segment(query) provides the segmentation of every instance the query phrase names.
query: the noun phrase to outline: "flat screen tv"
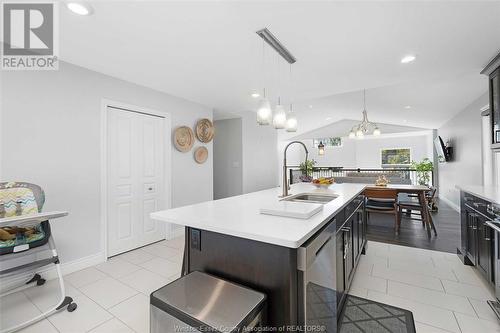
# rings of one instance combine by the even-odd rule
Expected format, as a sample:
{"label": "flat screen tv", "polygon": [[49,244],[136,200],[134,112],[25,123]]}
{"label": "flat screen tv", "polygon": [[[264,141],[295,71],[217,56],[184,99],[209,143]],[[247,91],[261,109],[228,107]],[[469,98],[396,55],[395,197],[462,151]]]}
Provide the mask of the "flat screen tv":
{"label": "flat screen tv", "polygon": [[434,141],[435,146],[438,157],[439,162],[447,162],[451,160],[451,149],[445,145],[441,137],[439,135]]}

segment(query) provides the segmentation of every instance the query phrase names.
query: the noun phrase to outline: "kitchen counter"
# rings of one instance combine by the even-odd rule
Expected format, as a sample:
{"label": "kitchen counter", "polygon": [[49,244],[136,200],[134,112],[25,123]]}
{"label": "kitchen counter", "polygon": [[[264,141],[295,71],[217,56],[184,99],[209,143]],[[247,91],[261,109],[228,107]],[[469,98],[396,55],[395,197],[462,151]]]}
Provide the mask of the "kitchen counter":
{"label": "kitchen counter", "polygon": [[491,186],[471,185],[457,185],[456,188],[460,190],[474,195],[484,200],[500,205],[500,187]]}
{"label": "kitchen counter", "polygon": [[302,183],[291,185],[290,194],[309,193],[322,193],[339,195],[336,199],[324,204],[322,211],[308,219],[301,219],[286,217],[266,215],[260,213],[260,209],[267,206],[271,202],[280,200],[281,188],[275,188],[236,196],[152,213],[151,218],[157,220],[243,238],[291,248],[298,248],[352,200],[363,191],[366,185],[362,184],[334,184],[328,189],[318,189],[311,184]]}

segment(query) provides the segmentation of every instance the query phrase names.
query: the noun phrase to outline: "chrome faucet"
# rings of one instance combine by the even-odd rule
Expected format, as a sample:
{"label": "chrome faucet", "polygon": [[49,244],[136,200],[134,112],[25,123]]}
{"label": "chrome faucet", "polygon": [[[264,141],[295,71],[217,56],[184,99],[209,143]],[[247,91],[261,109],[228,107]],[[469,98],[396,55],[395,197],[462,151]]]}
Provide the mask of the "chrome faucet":
{"label": "chrome faucet", "polygon": [[279,197],[285,197],[291,194],[287,192],[290,190],[288,180],[287,173],[287,165],[286,158],[287,150],[289,146],[296,143],[300,144],[304,147],[306,154],[305,163],[307,168],[308,155],[308,151],[306,146],[303,142],[297,141],[293,141],[288,144],[287,145],[284,150],[283,167],[283,181],[282,185],[283,189],[282,190],[282,195]]}

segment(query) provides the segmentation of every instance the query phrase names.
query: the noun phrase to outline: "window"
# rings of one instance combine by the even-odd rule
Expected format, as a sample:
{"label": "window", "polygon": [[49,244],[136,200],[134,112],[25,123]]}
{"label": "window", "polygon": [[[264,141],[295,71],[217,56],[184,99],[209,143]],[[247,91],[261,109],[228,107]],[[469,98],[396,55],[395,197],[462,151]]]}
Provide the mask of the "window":
{"label": "window", "polygon": [[339,147],[342,146],[342,141],[341,137],[329,137],[327,138],[318,138],[313,140],[313,147],[317,147],[321,141],[325,146],[335,147]]}
{"label": "window", "polygon": [[411,163],[411,152],[410,148],[400,148],[396,149],[381,149],[381,163],[383,167],[388,166],[392,167],[399,166],[409,166]]}

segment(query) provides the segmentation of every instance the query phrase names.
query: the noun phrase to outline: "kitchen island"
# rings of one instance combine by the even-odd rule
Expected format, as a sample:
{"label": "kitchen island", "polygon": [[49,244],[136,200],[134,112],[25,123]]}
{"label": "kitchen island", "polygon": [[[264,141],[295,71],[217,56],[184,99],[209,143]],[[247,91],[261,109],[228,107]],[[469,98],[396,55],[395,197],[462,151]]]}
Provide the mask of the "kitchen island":
{"label": "kitchen island", "polygon": [[267,297],[267,316],[264,320],[264,326],[276,328],[301,326],[305,325],[322,327],[328,332],[337,332],[337,319],[356,268],[359,257],[366,249],[366,228],[364,214],[364,198],[362,194],[365,184],[334,184],[328,189],[317,189],[311,184],[296,184],[291,186],[291,194],[306,193],[336,197],[322,206],[322,210],[308,219],[302,219],[261,214],[260,209],[279,202],[280,189],[276,188],[208,202],[152,213],[153,219],[186,226],[186,241],[183,274],[195,271],[203,271],[265,293]]}

